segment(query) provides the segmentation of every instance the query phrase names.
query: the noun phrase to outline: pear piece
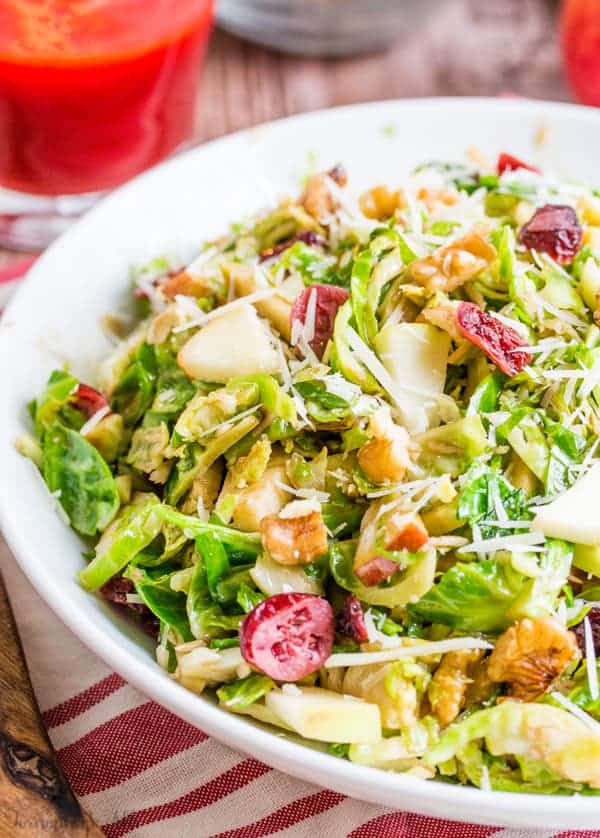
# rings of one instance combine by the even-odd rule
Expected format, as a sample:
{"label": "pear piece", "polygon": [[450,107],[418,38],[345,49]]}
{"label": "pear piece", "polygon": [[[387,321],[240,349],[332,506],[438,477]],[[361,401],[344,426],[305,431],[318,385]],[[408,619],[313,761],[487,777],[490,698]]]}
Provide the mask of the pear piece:
{"label": "pear piece", "polygon": [[549,504],[539,509],[533,522],[532,529],[542,531],[546,537],[563,539],[577,544],[590,545],[600,544],[600,516],[597,509],[600,492],[600,463],[595,465],[576,483],[565,493]]}
{"label": "pear piece", "polygon": [[248,303],[236,307],[209,322],[187,341],[178,354],[178,364],[190,378],[224,384],[231,378],[248,376],[263,373],[270,374],[278,372],[280,368],[278,356],[269,333],[261,322],[254,308]]}
{"label": "pear piece", "polygon": [[378,742],[382,737],[380,713],[378,706],[350,696],[345,696],[325,689],[314,687],[299,688],[294,685],[285,685],[281,691],[271,691],[265,698],[265,705],[288,726],[306,738],[325,742],[358,744]]}
{"label": "pear piece", "polygon": [[419,433],[428,429],[437,397],[443,393],[445,383],[447,362],[451,340],[448,334],[435,326],[423,323],[400,323],[387,325],[375,338],[375,348],[383,364],[404,395],[400,406],[404,424],[410,433]]}

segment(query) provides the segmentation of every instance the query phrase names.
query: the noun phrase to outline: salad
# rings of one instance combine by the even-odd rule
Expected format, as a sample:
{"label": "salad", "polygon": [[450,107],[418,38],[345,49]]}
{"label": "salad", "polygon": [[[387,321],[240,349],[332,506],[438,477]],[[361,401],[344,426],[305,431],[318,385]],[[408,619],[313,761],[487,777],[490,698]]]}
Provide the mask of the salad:
{"label": "salad", "polygon": [[354,763],[488,789],[568,794],[600,791],[600,694],[597,657],[600,642],[600,450],[600,192],[556,179],[504,153],[493,163],[430,163],[418,168],[402,186],[377,185],[354,198],[342,167],[308,176],[300,196],[235,225],[186,266],[161,257],[132,271],[136,322],[111,317],[121,336],[92,383],[79,381],[68,369],[56,370],[30,408],[33,430],[17,446],[40,470],[62,516],[88,543],[80,584],[136,618],[155,640],[157,661],[178,683],[199,694],[211,688],[223,708],[305,738]]}

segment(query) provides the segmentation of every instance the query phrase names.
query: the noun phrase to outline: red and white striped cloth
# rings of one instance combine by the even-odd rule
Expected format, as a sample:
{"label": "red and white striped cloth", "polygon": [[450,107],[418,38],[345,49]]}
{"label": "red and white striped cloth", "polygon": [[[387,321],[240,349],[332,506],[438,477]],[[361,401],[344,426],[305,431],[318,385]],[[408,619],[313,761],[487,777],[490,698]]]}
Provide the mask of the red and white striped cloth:
{"label": "red and white striped cloth", "polygon": [[[257,838],[268,836],[304,838],[424,838],[554,838],[556,830],[533,832],[453,823],[412,815],[357,801],[281,774],[254,759],[236,753],[143,696],[105,666],[72,635],[37,596],[0,539],[0,565],[14,609],[35,690],[49,734],[75,793],[109,838]],[[560,832],[561,838],[600,838],[599,832]]]}
{"label": "red and white striped cloth", "polygon": [[[35,593],[0,537],[0,565],[14,610],[36,694],[50,736],[62,766],[82,804],[102,827],[108,838],[194,838],[313,838],[316,834],[329,838],[540,838],[600,838],[600,832],[557,832],[551,829],[540,832],[484,827],[431,819],[368,804],[288,777],[249,757],[238,754],[146,698],[109,669],[71,634]],[[0,292],[14,287],[20,271],[5,271],[0,277]]]}

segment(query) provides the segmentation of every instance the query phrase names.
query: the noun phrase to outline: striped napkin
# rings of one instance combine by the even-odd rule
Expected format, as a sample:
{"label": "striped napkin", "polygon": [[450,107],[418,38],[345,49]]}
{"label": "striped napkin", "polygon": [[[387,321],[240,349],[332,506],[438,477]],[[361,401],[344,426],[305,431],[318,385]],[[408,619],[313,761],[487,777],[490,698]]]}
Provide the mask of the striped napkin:
{"label": "striped napkin", "polygon": [[281,838],[456,838],[600,838],[600,832],[570,832],[518,830],[454,823],[395,811],[358,801],[281,774],[252,758],[236,753],[146,698],[109,669],[76,639],[34,592],[0,536],[0,568],[6,582],[42,715],[63,768],[82,804],[110,838],[258,838],[275,835]]}

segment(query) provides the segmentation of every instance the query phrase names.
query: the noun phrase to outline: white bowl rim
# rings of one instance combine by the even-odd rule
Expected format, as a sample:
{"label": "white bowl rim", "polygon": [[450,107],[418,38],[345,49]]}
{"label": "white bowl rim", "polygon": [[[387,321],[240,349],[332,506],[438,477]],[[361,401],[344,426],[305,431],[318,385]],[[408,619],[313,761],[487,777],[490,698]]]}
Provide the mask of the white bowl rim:
{"label": "white bowl rim", "polygon": [[[158,677],[150,685],[144,678],[145,671],[118,642],[95,632],[83,609],[65,607],[64,593],[52,579],[36,573],[38,558],[29,551],[18,520],[0,494],[0,528],[18,563],[37,592],[75,635],[92,651],[138,690],[179,716],[229,745],[306,782],[319,783],[343,794],[379,804],[397,808],[435,817],[500,826],[544,828],[554,833],[566,829],[591,829],[597,826],[600,813],[600,800],[594,797],[526,794],[488,791],[440,782],[424,781],[394,773],[356,765],[277,736],[209,703],[172,681]],[[288,117],[236,132],[194,148],[140,175],[104,199],[99,206],[103,208],[138,188],[139,184],[185,159],[215,145],[247,137],[252,132],[319,119],[321,115],[376,110],[410,108],[487,109],[498,112],[533,112],[541,116],[555,115],[598,119],[600,128],[600,111],[572,104],[524,99],[476,97],[434,97],[383,101],[324,109]],[[94,223],[95,207],[40,257],[5,310],[4,317],[8,320],[13,307],[26,287],[43,280],[44,265],[49,252],[67,247],[82,226]]]}

